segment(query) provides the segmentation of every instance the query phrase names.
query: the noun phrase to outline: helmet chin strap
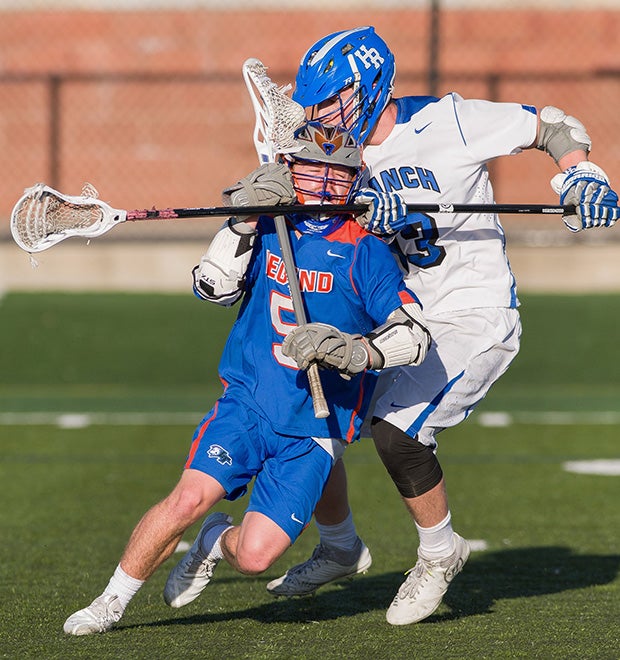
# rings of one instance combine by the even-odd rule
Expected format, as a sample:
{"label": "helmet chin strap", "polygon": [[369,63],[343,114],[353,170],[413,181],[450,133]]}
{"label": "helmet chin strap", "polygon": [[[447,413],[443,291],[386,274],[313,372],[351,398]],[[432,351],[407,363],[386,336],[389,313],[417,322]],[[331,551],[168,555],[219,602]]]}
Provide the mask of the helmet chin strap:
{"label": "helmet chin strap", "polygon": [[349,54],[347,57],[350,64],[354,79],[352,86],[353,90],[353,93],[351,97],[353,105],[353,112],[351,126],[357,125],[361,118],[361,104],[360,100],[361,92],[360,90],[361,86],[361,76],[357,64],[353,55]]}
{"label": "helmet chin strap", "polygon": [[[309,214],[302,213],[292,214],[290,217],[294,224],[297,230],[304,234],[325,236],[330,234],[337,229],[345,222],[346,216],[326,214],[320,214],[321,203],[333,203],[330,195],[324,195],[311,196],[307,192],[305,196],[301,189],[296,187],[296,192],[299,202],[308,208]],[[296,180],[294,174],[292,179]]]}
{"label": "helmet chin strap", "polygon": [[301,213],[290,215],[290,217],[297,229],[304,234],[317,235],[324,236],[330,234],[341,226],[345,221],[345,216],[323,215],[308,215]]}

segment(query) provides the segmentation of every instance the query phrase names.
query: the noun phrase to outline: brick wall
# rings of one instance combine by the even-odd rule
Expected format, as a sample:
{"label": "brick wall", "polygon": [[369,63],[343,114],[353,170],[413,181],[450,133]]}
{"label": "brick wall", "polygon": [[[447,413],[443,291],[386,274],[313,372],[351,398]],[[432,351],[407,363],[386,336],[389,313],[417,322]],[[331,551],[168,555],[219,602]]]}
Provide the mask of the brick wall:
{"label": "brick wall", "polygon": [[[59,189],[76,194],[86,179],[97,185],[103,198],[120,207],[217,205],[221,189],[257,164],[251,140],[253,114],[239,71],[247,56],[261,57],[278,83],[291,82],[304,49],[326,32],[372,23],[393,49],[397,60],[397,94],[427,93],[429,17],[421,10],[347,11],[197,11],[51,12],[3,12],[0,17],[0,144],[4,158],[0,160],[0,218],[5,218],[24,187],[49,177],[53,159],[57,163]],[[593,157],[615,181],[620,181],[620,139],[616,109],[620,104],[620,51],[614,47],[620,30],[620,11],[467,11],[445,11],[441,18],[440,93],[454,90],[465,96],[561,107],[584,121],[595,143]],[[506,202],[555,202],[547,182],[556,170],[551,160],[536,151],[493,164],[497,199]],[[58,92],[59,130],[56,148],[49,148],[50,92]],[[56,89],[38,77],[50,74],[75,75]]]}

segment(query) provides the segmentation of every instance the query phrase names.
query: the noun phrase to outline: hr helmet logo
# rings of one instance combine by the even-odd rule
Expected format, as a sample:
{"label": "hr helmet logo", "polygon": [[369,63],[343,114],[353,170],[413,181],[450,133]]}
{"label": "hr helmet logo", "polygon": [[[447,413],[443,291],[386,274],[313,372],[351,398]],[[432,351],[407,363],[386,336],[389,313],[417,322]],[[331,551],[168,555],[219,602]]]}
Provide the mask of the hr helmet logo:
{"label": "hr helmet logo", "polygon": [[386,61],[374,47],[368,48],[363,44],[354,54],[363,62],[365,68],[368,69],[373,65],[377,70]]}
{"label": "hr helmet logo", "polygon": [[219,445],[214,444],[209,447],[207,454],[210,459],[211,458],[216,459],[219,464],[226,465],[232,465],[232,458],[228,451]]}

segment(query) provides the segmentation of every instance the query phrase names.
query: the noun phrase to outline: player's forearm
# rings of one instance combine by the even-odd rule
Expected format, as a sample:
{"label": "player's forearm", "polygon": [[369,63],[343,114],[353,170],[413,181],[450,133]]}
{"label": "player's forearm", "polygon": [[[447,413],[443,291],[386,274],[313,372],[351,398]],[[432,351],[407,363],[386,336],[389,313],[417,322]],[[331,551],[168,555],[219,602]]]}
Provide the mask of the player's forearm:
{"label": "player's forearm", "polygon": [[558,160],[558,166],[563,172],[570,167],[574,166],[581,162],[588,160],[588,153],[584,150],[577,150],[568,154],[567,154]]}

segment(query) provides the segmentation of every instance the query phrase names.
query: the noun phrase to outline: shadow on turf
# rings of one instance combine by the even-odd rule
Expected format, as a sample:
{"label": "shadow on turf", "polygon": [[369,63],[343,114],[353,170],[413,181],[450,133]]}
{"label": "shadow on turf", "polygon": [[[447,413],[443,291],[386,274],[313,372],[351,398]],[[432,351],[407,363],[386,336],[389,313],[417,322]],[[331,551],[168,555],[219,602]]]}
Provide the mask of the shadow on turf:
{"label": "shadow on turf", "polygon": [[[538,596],[610,583],[615,579],[620,567],[620,555],[577,555],[567,547],[541,547],[537,548],[513,549],[473,554],[463,573],[458,576],[444,599],[444,605],[438,613],[428,618],[425,622],[442,622],[490,612],[497,600]],[[314,597],[277,599],[248,608],[215,613],[201,614],[127,626],[119,625],[118,629],[147,626],[195,625],[242,619],[253,619],[262,623],[299,623],[331,620],[376,610],[385,611],[403,579],[403,574],[395,572],[374,575],[370,573],[318,591]],[[249,579],[241,577],[215,581],[211,592],[217,600],[216,582],[223,585]],[[203,601],[210,597],[208,589],[202,597]]]}

